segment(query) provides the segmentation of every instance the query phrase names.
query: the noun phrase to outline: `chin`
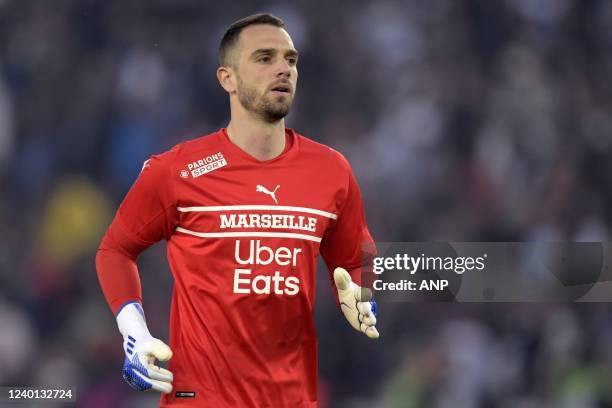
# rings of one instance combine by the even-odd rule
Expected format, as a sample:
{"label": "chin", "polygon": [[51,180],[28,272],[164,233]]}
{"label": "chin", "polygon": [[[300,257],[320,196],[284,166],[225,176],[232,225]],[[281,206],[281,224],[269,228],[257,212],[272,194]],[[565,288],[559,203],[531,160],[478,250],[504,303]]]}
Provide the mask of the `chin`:
{"label": "chin", "polygon": [[289,107],[287,107],[283,109],[277,109],[267,110],[264,112],[264,116],[267,120],[269,122],[275,122],[280,120],[287,116],[289,112]]}
{"label": "chin", "polygon": [[288,114],[291,107],[291,103],[284,102],[275,102],[268,104],[262,109],[263,113],[267,116],[277,116],[281,118],[286,116]]}

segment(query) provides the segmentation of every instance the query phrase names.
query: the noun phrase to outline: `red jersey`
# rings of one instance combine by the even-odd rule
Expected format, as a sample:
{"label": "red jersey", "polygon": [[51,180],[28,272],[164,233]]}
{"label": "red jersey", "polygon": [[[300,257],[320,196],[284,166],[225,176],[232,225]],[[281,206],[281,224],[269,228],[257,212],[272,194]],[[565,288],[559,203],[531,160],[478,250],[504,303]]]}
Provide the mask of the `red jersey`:
{"label": "red jersey", "polygon": [[[367,228],[360,191],[348,162],[336,151],[287,129],[286,133],[287,147],[281,155],[269,161],[258,161],[230,142],[225,128],[215,133],[179,144],[169,151],[146,160],[139,177],[121,205],[102,246],[115,245],[125,253],[137,253],[161,239],[167,239],[167,255],[174,280],[170,322],[170,346],[174,354],[167,367],[174,373],[173,392],[161,397],[161,406],[260,407],[317,407],[317,342],[313,315],[317,258],[320,252],[330,269],[340,266],[350,271],[355,281],[360,282],[356,272],[364,262],[363,245],[373,245]],[[114,312],[125,299],[111,299],[105,290]]]}

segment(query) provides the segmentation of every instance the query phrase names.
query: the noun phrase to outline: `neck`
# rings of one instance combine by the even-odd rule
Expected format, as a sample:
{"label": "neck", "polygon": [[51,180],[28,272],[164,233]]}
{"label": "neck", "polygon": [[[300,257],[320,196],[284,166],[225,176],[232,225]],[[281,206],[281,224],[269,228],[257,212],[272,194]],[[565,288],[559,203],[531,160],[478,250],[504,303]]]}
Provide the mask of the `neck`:
{"label": "neck", "polygon": [[241,149],[258,160],[263,161],[272,159],[280,155],[285,148],[285,131],[284,118],[274,123],[268,123],[249,114],[246,115],[233,115],[227,127],[227,131],[230,141]]}

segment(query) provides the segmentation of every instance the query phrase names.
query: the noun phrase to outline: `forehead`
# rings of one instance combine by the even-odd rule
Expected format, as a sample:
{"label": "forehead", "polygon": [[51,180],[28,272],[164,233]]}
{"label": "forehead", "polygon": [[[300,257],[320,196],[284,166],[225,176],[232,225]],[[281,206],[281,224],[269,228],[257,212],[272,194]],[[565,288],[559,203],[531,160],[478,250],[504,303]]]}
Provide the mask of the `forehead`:
{"label": "forehead", "polygon": [[245,27],[240,34],[240,47],[242,56],[247,56],[257,49],[268,48],[283,50],[293,50],[294,46],[289,34],[282,28],[270,25],[259,24]]}

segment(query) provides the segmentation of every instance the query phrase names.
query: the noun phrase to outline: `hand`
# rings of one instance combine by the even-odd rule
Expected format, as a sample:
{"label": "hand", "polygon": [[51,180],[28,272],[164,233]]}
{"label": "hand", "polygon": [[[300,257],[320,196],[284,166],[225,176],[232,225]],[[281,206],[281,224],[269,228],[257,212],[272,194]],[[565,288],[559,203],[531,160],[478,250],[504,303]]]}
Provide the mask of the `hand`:
{"label": "hand", "polygon": [[339,267],[334,270],[334,280],[338,291],[338,295],[341,308],[344,315],[353,328],[364,333],[370,338],[375,339],[380,336],[376,328],[376,302],[372,300],[372,293],[370,289],[361,287],[353,282],[349,273],[344,269]]}
{"label": "hand", "polygon": [[172,356],[172,352],[168,346],[160,340],[145,334],[131,336],[129,333],[124,340],[124,349],[126,353],[123,369],[123,379],[133,388],[140,391],[152,389],[166,394],[172,391],[173,374],[169,371],[163,368],[154,365],[155,360],[164,361],[168,361]]}
{"label": "hand", "polygon": [[172,357],[172,351],[164,342],[151,336],[146,325],[143,310],[139,303],[130,303],[122,308],[117,317],[118,326],[124,338],[123,346],[126,355],[123,367],[123,379],[133,388],[140,391],[153,390],[164,393],[170,393],[172,389],[173,374],[169,371],[153,364],[156,360],[167,361]]}

